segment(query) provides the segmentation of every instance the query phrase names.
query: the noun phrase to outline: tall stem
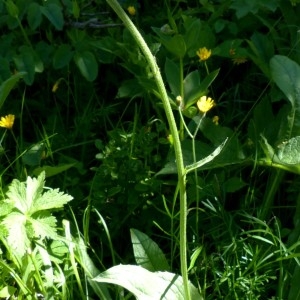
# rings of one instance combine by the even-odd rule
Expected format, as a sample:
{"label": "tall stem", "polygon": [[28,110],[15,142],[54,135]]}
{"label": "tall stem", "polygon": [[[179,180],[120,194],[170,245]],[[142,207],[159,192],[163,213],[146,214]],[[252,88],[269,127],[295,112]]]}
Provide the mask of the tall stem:
{"label": "tall stem", "polygon": [[178,175],[178,179],[180,200],[180,252],[181,274],[183,279],[185,300],[191,300],[188,280],[187,261],[187,239],[186,235],[187,223],[187,206],[186,183],[186,177],[181,146],[179,134],[172,109],[168,97],[161,74],[155,59],[140,33],[116,0],[106,0],[130,32],[142,51],[152,71],[163,105],[173,139]]}

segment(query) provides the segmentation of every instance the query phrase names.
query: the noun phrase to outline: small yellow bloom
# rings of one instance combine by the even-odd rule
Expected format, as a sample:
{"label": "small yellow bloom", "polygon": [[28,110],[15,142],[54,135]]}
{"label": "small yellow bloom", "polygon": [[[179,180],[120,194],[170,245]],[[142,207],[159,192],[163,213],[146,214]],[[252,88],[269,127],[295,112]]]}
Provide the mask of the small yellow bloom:
{"label": "small yellow bloom", "polygon": [[212,121],[215,125],[219,125],[219,116],[214,116],[212,119]]}
{"label": "small yellow bloom", "polygon": [[212,101],[212,98],[206,96],[202,96],[197,102],[197,105],[199,109],[202,113],[206,113],[207,112],[214,106],[215,106],[215,103],[213,99]]}
{"label": "small yellow bloom", "polygon": [[9,114],[7,116],[3,117],[1,117],[0,122],[0,127],[6,128],[8,129],[12,129],[14,123],[15,117],[15,115]]}
{"label": "small yellow bloom", "polygon": [[134,16],[136,14],[136,10],[134,6],[129,6],[127,9],[128,13],[132,16]]}
{"label": "small yellow bloom", "polygon": [[200,59],[200,61],[204,61],[208,59],[211,55],[211,50],[209,50],[205,47],[201,48],[196,52],[196,53]]}

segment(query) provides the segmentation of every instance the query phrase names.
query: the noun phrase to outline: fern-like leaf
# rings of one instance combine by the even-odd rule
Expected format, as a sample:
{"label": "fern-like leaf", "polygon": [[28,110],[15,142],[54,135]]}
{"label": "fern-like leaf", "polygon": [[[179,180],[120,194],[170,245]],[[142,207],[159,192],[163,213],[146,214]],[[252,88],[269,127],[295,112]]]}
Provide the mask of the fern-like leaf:
{"label": "fern-like leaf", "polygon": [[25,254],[32,241],[38,239],[40,243],[45,238],[57,239],[57,221],[55,217],[51,215],[51,210],[64,207],[62,206],[73,199],[71,196],[63,193],[56,189],[50,189],[43,193],[45,182],[45,173],[43,172],[36,178],[28,177],[26,183],[20,181],[15,179],[8,188],[7,197],[0,205],[0,210],[2,206],[7,214],[0,214],[1,226],[5,228],[6,232],[5,238],[9,247],[11,248],[13,253],[20,258]]}

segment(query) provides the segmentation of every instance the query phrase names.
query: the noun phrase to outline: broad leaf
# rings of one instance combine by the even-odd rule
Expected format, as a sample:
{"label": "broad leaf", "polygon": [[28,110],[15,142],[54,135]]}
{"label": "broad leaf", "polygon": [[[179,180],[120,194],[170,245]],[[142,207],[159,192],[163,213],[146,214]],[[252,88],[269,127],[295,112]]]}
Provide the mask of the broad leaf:
{"label": "broad leaf", "polygon": [[27,12],[27,20],[30,27],[33,30],[37,29],[38,26],[40,26],[42,20],[42,16],[40,8],[40,5],[34,2],[29,4]]}
{"label": "broad leaf", "polygon": [[[139,266],[129,265],[119,265],[113,267],[102,273],[93,279],[98,282],[109,283],[119,285],[130,291],[138,300],[152,300],[156,299],[173,300],[184,300],[183,281],[181,276],[167,272],[151,272]],[[190,282],[189,287],[192,300],[203,300],[198,291]]]}
{"label": "broad leaf", "polygon": [[45,6],[44,6],[40,8],[41,11],[48,19],[54,26],[57,30],[61,30],[63,29],[64,21],[62,10],[62,8],[56,4],[54,3],[47,3],[46,1]]}
{"label": "broad leaf", "polygon": [[288,141],[278,146],[279,150],[278,153],[278,157],[283,163],[290,164],[300,164],[300,135],[296,137],[292,138]]}
{"label": "broad leaf", "polygon": [[84,51],[82,52],[77,52],[74,57],[75,62],[79,69],[81,73],[86,79],[86,80],[91,81],[95,80],[98,74],[98,64],[96,60],[94,55],[89,51]]}
{"label": "broad leaf", "polygon": [[185,107],[186,109],[190,107],[192,105],[196,103],[199,98],[207,93],[209,87],[215,79],[219,73],[219,69],[218,69],[208,74],[201,82],[200,80],[200,76],[198,71],[194,71],[188,74],[184,80]]}
{"label": "broad leaf", "polygon": [[296,136],[300,136],[300,66],[295,62],[285,56],[276,55],[271,59],[270,64],[272,78],[280,89],[285,95],[289,101],[291,105],[291,109],[286,119],[288,129],[286,134],[286,138],[289,139]]}
{"label": "broad leaf", "polygon": [[66,44],[63,44],[59,46],[59,47],[56,51],[53,58],[53,66],[55,69],[59,69],[64,67],[68,65],[71,60],[73,56],[73,52],[70,45]]}
{"label": "broad leaf", "polygon": [[157,244],[146,235],[138,230],[134,229],[130,229],[131,239],[133,245],[133,249],[136,263],[149,271],[169,271],[170,269],[167,261],[165,256]]}
{"label": "broad leaf", "polygon": [[17,212],[13,212],[6,216],[1,223],[5,228],[7,231],[6,239],[7,243],[10,248],[11,252],[19,258],[23,256],[28,248],[30,247],[30,241],[27,235],[26,226],[26,217],[21,213]]}
{"label": "broad leaf", "polygon": [[20,258],[24,255],[30,244],[33,239],[38,239],[42,242],[44,238],[56,238],[56,218],[50,214],[50,210],[60,208],[69,201],[72,200],[72,197],[56,190],[49,189],[44,194],[45,174],[43,171],[37,178],[28,177],[26,183],[14,179],[10,186],[6,194],[6,198],[1,205],[2,206],[5,204],[13,208],[7,215],[3,217],[1,224],[6,230],[7,234],[6,238],[8,246],[13,249],[13,254]]}

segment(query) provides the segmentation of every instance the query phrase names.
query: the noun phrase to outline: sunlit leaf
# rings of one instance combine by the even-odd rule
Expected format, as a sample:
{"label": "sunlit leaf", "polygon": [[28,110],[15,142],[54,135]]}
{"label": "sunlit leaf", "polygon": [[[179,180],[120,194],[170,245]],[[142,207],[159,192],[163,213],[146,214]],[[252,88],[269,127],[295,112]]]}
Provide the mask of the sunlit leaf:
{"label": "sunlit leaf", "polygon": [[165,256],[157,244],[152,240],[145,234],[136,229],[130,229],[131,239],[133,245],[133,249],[135,258],[137,264],[150,271],[167,271],[170,269],[167,261]]}
{"label": "sunlit leaf", "polygon": [[[98,282],[102,282],[120,285],[131,292],[138,300],[151,300],[155,299],[174,300],[184,300],[183,281],[181,276],[167,272],[151,272],[139,266],[129,265],[119,265],[113,267],[102,273],[93,279]],[[191,295],[191,300],[203,300],[198,291],[190,282],[189,287]]]}

